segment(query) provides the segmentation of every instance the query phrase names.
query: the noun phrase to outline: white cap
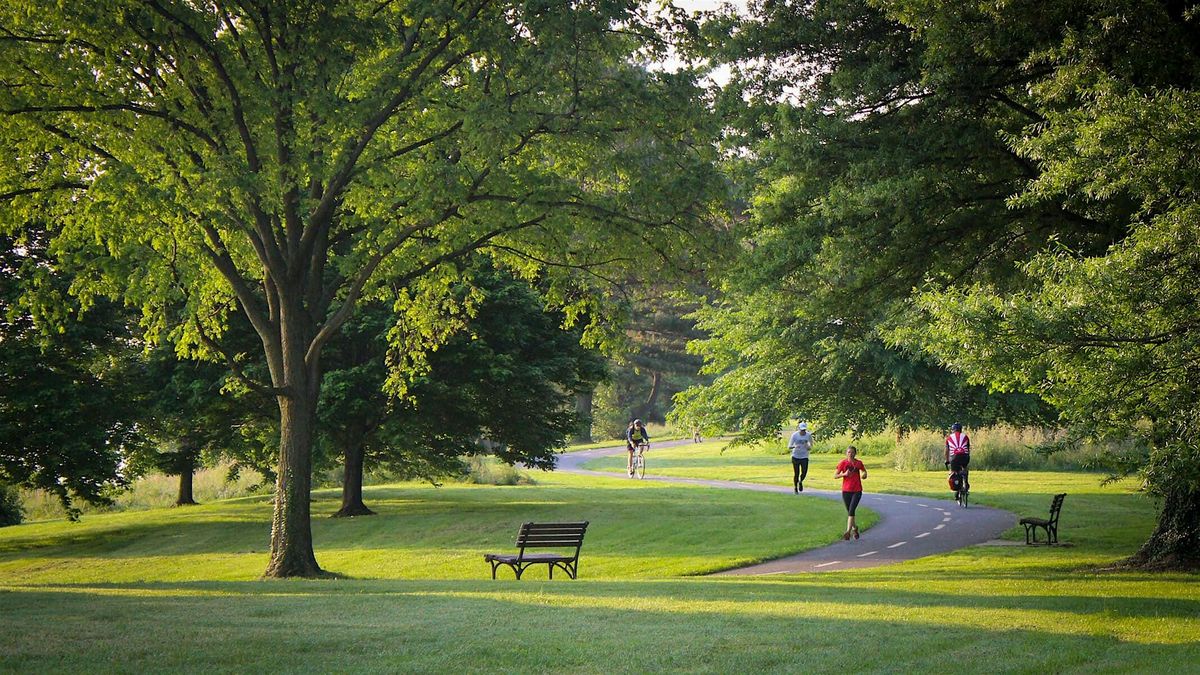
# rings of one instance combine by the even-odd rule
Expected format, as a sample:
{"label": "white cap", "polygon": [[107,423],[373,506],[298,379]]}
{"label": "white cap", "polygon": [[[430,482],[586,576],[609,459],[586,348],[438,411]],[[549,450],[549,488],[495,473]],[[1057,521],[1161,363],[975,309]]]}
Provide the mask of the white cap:
{"label": "white cap", "polygon": [[802,422],[800,422],[798,426],[798,430],[804,431],[808,428],[806,423]]}

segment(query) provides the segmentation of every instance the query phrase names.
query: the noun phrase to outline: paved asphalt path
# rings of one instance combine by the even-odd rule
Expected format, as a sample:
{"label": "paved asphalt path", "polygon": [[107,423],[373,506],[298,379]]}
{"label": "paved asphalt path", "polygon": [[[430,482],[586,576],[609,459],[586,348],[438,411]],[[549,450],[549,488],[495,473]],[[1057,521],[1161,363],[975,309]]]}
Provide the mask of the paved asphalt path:
{"label": "paved asphalt path", "polygon": [[[955,501],[865,492],[861,504],[879,515],[879,521],[856,540],[838,541],[827,546],[759,564],[718,573],[722,575],[763,575],[808,572],[819,572],[879,566],[951,551],[992,540],[1016,523],[1017,517],[1010,512],[983,507],[960,508]],[[786,499],[820,498],[841,501],[841,492],[806,488],[799,496],[785,486],[720,480],[680,478],[649,474],[642,480],[779,493]],[[625,453],[624,445],[562,454],[558,459],[557,470],[578,474],[613,477],[624,474],[584,470],[582,465],[594,458]],[[656,443],[655,448],[691,443],[687,440]],[[781,462],[781,474],[790,474],[791,466]],[[647,467],[653,471],[652,458]]]}

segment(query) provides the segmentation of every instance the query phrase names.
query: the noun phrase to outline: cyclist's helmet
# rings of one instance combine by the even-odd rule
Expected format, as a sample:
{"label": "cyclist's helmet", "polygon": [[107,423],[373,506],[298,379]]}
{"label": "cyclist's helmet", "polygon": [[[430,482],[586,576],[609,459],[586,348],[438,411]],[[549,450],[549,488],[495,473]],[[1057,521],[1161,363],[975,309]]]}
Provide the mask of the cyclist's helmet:
{"label": "cyclist's helmet", "polygon": [[961,432],[963,428],[961,424],[956,422],[956,423],[952,424],[951,429],[955,432]]}
{"label": "cyclist's helmet", "polygon": [[642,425],[642,421],[639,419],[635,419],[632,424],[636,426],[638,426]]}

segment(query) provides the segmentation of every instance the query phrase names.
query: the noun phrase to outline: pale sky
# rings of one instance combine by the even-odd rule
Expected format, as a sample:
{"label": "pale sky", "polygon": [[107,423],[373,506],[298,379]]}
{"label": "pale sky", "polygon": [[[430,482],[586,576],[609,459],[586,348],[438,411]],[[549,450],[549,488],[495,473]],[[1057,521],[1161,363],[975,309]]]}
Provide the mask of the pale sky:
{"label": "pale sky", "polygon": [[[718,9],[725,5],[730,5],[744,11],[749,0],[675,0],[672,4],[689,12],[702,11],[710,11]],[[719,85],[723,85],[728,82],[730,75],[728,67],[722,66],[711,73],[707,79]],[[675,58],[669,58],[660,64],[665,71],[673,71],[685,64]]]}

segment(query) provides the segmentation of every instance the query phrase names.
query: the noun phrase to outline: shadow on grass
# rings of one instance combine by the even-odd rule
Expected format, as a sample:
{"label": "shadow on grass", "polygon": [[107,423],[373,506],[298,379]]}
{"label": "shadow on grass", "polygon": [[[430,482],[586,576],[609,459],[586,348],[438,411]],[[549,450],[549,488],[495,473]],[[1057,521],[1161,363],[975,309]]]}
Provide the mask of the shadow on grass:
{"label": "shadow on grass", "polygon": [[[1200,597],[1114,596],[1110,584],[1073,594],[1028,593],[1008,594],[993,593],[949,595],[940,591],[917,591],[870,586],[847,577],[839,583],[826,583],[812,574],[790,579],[775,578],[750,581],[704,580],[577,581],[453,580],[372,580],[331,573],[322,579],[231,581],[39,584],[35,586],[12,586],[8,592],[23,595],[70,591],[85,595],[100,591],[109,596],[150,594],[167,596],[234,595],[246,597],[290,595],[357,598],[377,596],[445,595],[470,597],[495,595],[518,596],[507,601],[519,604],[544,602],[548,598],[571,599],[586,607],[589,599],[635,599],[639,605],[658,604],[668,613],[711,613],[710,608],[688,609],[687,604],[721,603],[730,614],[775,616],[778,611],[756,611],[765,603],[828,603],[849,608],[856,606],[867,608],[885,604],[912,610],[1016,610],[1121,617],[1200,619]],[[939,587],[945,581],[932,574],[914,574],[905,581]],[[1185,589],[1197,579],[1186,574],[1168,581]],[[962,578],[960,586],[987,583],[987,576]],[[1129,580],[1134,584],[1153,580],[1143,576]]]}
{"label": "shadow on grass", "polygon": [[[367,501],[378,514],[370,518],[334,519],[320,517],[339,508],[338,496],[327,492],[314,499],[312,529],[316,551],[332,549],[409,551],[434,547],[472,546],[480,549],[511,548],[518,526],[525,521],[590,520],[594,525],[587,549],[596,551],[596,532],[614,533],[631,527],[634,534],[647,513],[687,519],[690,528],[705,527],[704,523],[732,523],[740,527],[786,528],[772,510],[770,496],[748,496],[717,490],[689,495],[686,499],[673,499],[676,487],[610,487],[599,492],[574,488],[500,489],[460,488],[425,489],[379,488],[368,491]],[[0,541],[0,561],[32,553],[42,557],[85,557],[128,558],[182,555],[263,553],[269,538],[270,504],[260,504],[248,510],[243,507],[192,512],[186,517],[171,516],[138,521],[89,519],[86,527],[64,524],[56,532],[10,530]],[[789,516],[820,515],[829,508],[821,504],[789,504]],[[747,508],[746,499],[762,500]]]}
{"label": "shadow on grass", "polygon": [[[1198,643],[1169,644],[1171,634],[1137,630],[1143,618],[1170,618],[1173,630],[1197,633],[1197,600],[1126,597],[972,596],[953,598],[944,593],[850,588],[844,585],[762,582],[462,582],[262,581],[236,583],[133,584],[12,590],[1,593],[0,633],[7,636],[0,669],[26,670],[38,665],[67,670],[91,663],[119,664],[122,670],[194,669],[199,663],[217,670],[466,670],[627,672],[673,670],[739,672],[773,671],[844,672],[850,662],[854,671],[990,671],[1059,672],[1072,670],[1145,671],[1181,670],[1200,659]],[[970,653],[969,665],[958,659]]]}

